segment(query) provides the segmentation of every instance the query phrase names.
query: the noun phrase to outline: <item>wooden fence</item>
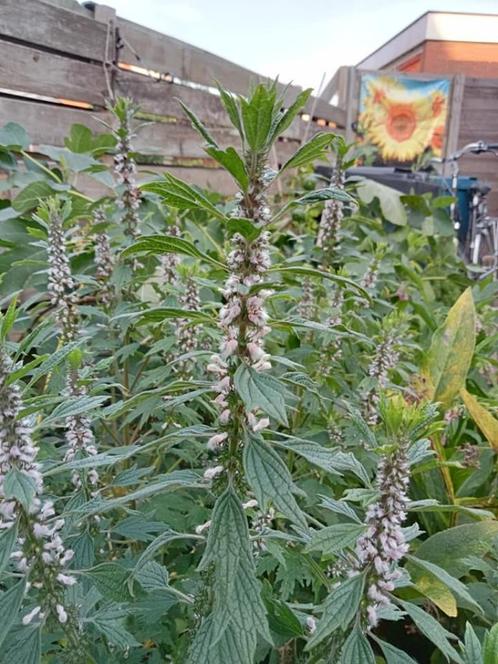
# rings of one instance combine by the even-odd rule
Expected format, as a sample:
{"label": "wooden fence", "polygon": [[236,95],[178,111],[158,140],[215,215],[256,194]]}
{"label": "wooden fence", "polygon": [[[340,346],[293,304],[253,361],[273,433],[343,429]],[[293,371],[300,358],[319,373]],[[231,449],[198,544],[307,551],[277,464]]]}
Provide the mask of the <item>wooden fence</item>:
{"label": "wooden fence", "polygon": [[[146,156],[148,167],[165,168],[178,172],[190,168],[189,180],[201,185],[209,184],[225,190],[232,185],[214,161],[206,156],[195,133],[181,111],[177,98],[184,100],[207,125],[221,144],[234,144],[235,137],[213,84],[218,81],[233,92],[246,94],[251,84],[265,79],[253,72],[203,50],[118,17],[112,8],[96,4],[90,9],[79,5],[73,0],[0,0],[0,126],[12,120],[25,127],[31,139],[33,152],[42,143],[61,147],[72,123],[82,123],[97,131],[101,128],[100,119],[109,120],[104,102],[116,95],[130,96],[140,105],[144,117],[154,121],[141,131],[134,147]],[[307,137],[319,130],[341,131],[345,127],[346,113],[321,99],[311,98],[306,109],[306,115],[297,119],[281,139],[272,158],[279,163]],[[301,89],[291,85],[284,93],[288,103]]]}
{"label": "wooden fence", "polygon": [[[440,78],[451,78],[451,88],[449,112],[447,122],[443,156],[447,156],[466,144],[480,140],[490,143],[498,143],[498,79],[468,77],[462,74],[446,75],[415,74],[409,73],[410,77],[423,79]],[[358,115],[361,74],[369,72],[350,67],[341,67],[325,88],[322,94],[323,101],[333,100],[346,113],[345,124],[345,133],[347,140],[352,141],[354,137],[353,125]],[[462,175],[475,176],[492,187],[488,200],[490,213],[498,216],[498,160],[495,156],[483,154],[467,156],[460,161],[460,170]],[[399,71],[382,71],[382,73],[400,74]]]}

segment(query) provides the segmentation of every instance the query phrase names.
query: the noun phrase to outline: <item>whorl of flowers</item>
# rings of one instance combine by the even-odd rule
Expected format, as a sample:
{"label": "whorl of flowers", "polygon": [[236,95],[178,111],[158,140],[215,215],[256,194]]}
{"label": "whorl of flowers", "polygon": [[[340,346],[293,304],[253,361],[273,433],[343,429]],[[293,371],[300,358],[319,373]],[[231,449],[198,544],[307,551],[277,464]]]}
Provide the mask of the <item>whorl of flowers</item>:
{"label": "whorl of flowers", "polygon": [[[96,278],[99,284],[99,299],[104,306],[109,306],[113,300],[114,290],[110,280],[112,276],[114,267],[114,263],[108,234],[100,230],[96,235],[94,248],[95,252]],[[93,214],[93,221],[96,226],[105,223],[106,219],[105,213],[102,208],[96,208]]]}
{"label": "whorl of flowers", "polygon": [[377,283],[379,275],[379,270],[381,261],[384,256],[386,249],[385,245],[379,245],[376,250],[361,280],[361,286],[368,290],[374,289]]}
{"label": "whorl of flowers", "polygon": [[368,391],[363,397],[364,414],[369,424],[376,424],[378,421],[379,388],[385,388],[388,384],[389,372],[397,366],[400,356],[400,343],[399,332],[395,327],[391,327],[383,331],[381,337],[369,366],[368,371],[369,376],[375,379],[377,385]]}
{"label": "whorl of flowers", "polygon": [[407,442],[403,440],[394,451],[383,456],[379,463],[376,482],[379,496],[376,502],[369,506],[366,517],[367,530],[358,540],[356,550],[359,571],[368,570],[366,615],[370,627],[375,627],[378,622],[378,613],[381,608],[391,605],[390,594],[394,589],[396,581],[400,578],[401,572],[398,567],[399,561],[406,555],[408,548],[401,525],[406,521],[406,509],[408,501],[407,491],[410,480],[410,472],[407,454]]}
{"label": "whorl of flowers", "polygon": [[[271,368],[270,357],[264,348],[264,337],[271,331],[267,323],[268,316],[265,306],[265,301],[272,292],[265,288],[255,291],[248,290],[262,283],[266,271],[271,265],[269,249],[269,233],[263,230],[253,242],[236,233],[232,239],[232,249],[228,256],[229,275],[222,291],[225,302],[219,313],[219,326],[223,334],[219,353],[212,356],[207,369],[216,375],[217,381],[215,387],[217,394],[215,402],[220,411],[219,422],[221,431],[210,438],[207,449],[217,452],[223,448],[229,436],[226,428],[231,422],[233,414],[229,402],[229,397],[233,387],[230,367],[232,359],[237,358],[258,372],[265,371]],[[237,216],[253,219],[256,226],[262,228],[270,220],[270,210],[263,190],[270,183],[274,172],[265,171],[242,200],[240,196],[238,202]],[[256,433],[269,426],[269,418],[259,417],[257,412],[245,412],[244,416],[250,429]]]}
{"label": "whorl of flowers", "polygon": [[384,332],[376,348],[374,356],[368,368],[368,374],[377,379],[379,385],[383,388],[387,386],[389,371],[397,365],[400,356],[399,347],[400,341],[396,329],[391,329]]}
{"label": "whorl of flowers", "polygon": [[309,320],[313,319],[315,312],[315,295],[312,281],[308,278],[304,278],[303,284],[302,295],[298,305],[298,310],[299,316],[305,320]]}
{"label": "whorl of flowers", "polygon": [[[23,619],[23,623],[27,624],[37,617],[42,620],[46,613],[51,611],[61,624],[67,623],[68,615],[63,602],[64,588],[75,583],[74,577],[67,573],[66,568],[73,556],[73,552],[65,548],[59,533],[65,524],[63,519],[53,519],[55,512],[51,501],[43,499],[44,485],[39,465],[36,461],[38,450],[32,439],[32,431],[29,419],[19,417],[22,406],[20,387],[15,384],[6,384],[13,368],[10,359],[4,351],[0,348],[0,529],[11,528],[15,521],[19,520],[19,532],[17,548],[11,555],[19,571],[30,575],[33,587],[43,589],[43,604],[36,607]],[[33,486],[34,494],[28,510],[15,499],[6,499],[5,494],[5,479],[8,473],[14,470],[26,476]]]}
{"label": "whorl of flowers", "polygon": [[[198,348],[199,343],[200,325],[193,326],[188,318],[178,320],[175,335],[177,343],[177,347],[180,354],[185,354],[193,352]],[[200,298],[198,285],[193,278],[187,277],[183,292],[179,299],[179,303],[181,308],[186,311],[199,311],[200,307]],[[185,368],[185,363],[181,363],[181,368]]]}
{"label": "whorl of flowers", "polygon": [[342,309],[344,302],[344,293],[343,289],[338,286],[336,286],[333,292],[333,295],[331,299],[330,307],[332,312],[327,321],[327,325],[334,327],[342,324],[343,314]]}
{"label": "whorl of flowers", "polygon": [[[344,215],[344,202],[334,198],[326,201],[321,217],[316,243],[318,247],[322,248],[326,257],[330,260],[339,249],[340,244],[339,235]],[[330,186],[344,191],[344,185],[345,179],[341,159],[338,155],[335,167],[332,172]]]}
{"label": "whorl of flowers", "polygon": [[48,291],[51,303],[55,308],[56,321],[61,332],[62,340],[66,342],[73,340],[77,333],[78,316],[74,291],[75,284],[71,271],[63,225],[63,209],[58,199],[49,199],[43,208],[48,224],[48,256],[49,260],[48,279]]}
{"label": "whorl of flowers", "polygon": [[[174,253],[169,253],[160,255],[160,262],[159,273],[160,283],[166,285],[174,285],[177,283],[178,277],[177,269],[180,262],[180,257]],[[181,236],[181,232],[180,227],[176,224],[169,226],[165,235],[176,238]]]}
{"label": "whorl of flowers", "polygon": [[[65,436],[67,444],[67,450],[64,457],[64,462],[71,462],[78,458],[82,457],[95,456],[97,453],[96,445],[89,418],[84,414],[76,414],[66,418],[66,427]],[[78,370],[72,368],[69,372],[67,379],[67,394],[71,397],[83,397],[87,395],[86,387],[81,383]],[[95,488],[99,479],[98,473],[93,467],[86,472],[86,477],[91,487]],[[75,470],[72,475],[72,479],[73,485],[77,488],[82,487],[82,480],[79,472]]]}
{"label": "whorl of flowers", "polygon": [[135,161],[132,155],[133,150],[132,145],[133,132],[132,124],[138,109],[130,99],[119,99],[111,109],[118,121],[118,127],[113,131],[117,141],[114,159],[114,173],[118,185],[123,185],[123,190],[118,199],[118,204],[123,210],[124,232],[133,239],[138,237],[139,211],[141,194],[136,182],[137,169]]}

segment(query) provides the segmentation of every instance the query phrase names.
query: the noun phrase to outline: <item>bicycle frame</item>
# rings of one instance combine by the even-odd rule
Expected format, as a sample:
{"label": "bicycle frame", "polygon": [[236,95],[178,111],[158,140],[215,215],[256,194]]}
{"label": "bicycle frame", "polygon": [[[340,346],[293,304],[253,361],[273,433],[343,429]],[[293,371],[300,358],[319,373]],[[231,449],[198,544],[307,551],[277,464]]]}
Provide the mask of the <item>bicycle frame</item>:
{"label": "bicycle frame", "polygon": [[[464,248],[464,256],[474,266],[481,264],[481,251],[483,244],[483,240],[487,240],[487,246],[494,252],[488,258],[492,261],[492,266],[482,274],[481,279],[493,273],[498,277],[498,219],[488,217],[487,213],[486,192],[475,190],[472,195],[469,225]],[[459,165],[460,158],[468,154],[477,154],[490,153],[498,157],[498,144],[487,144],[481,140],[466,145],[458,151],[441,161],[441,163],[449,163],[451,167],[451,177],[450,192],[453,198],[450,208],[450,214],[455,230],[459,231],[460,225],[457,209],[458,181],[460,172]]]}

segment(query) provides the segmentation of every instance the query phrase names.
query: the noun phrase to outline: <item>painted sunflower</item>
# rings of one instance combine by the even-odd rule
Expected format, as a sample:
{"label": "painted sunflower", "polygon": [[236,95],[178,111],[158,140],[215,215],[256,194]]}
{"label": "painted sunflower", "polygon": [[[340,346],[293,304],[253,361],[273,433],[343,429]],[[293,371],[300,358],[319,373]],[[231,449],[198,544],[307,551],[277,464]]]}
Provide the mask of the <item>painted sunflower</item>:
{"label": "painted sunflower", "polygon": [[408,89],[395,79],[388,77],[381,77],[367,82],[367,92],[362,101],[362,109],[359,119],[365,137],[379,149],[380,156],[385,160],[412,161],[430,146],[436,154],[441,154],[447,106],[445,95],[437,91],[429,95],[421,93],[415,89]]}

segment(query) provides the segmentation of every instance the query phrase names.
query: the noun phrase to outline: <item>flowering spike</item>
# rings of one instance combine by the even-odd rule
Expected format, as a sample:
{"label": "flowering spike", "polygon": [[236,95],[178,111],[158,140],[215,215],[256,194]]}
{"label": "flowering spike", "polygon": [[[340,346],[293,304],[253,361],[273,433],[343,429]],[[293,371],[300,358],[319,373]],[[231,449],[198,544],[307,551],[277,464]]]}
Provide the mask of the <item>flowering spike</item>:
{"label": "flowering spike", "polygon": [[131,141],[134,135],[133,133],[132,124],[138,109],[130,99],[121,98],[111,109],[118,121],[118,126],[114,132],[117,141],[114,159],[114,171],[117,183],[123,186],[123,191],[118,201],[118,205],[123,209],[124,232],[133,239],[139,236],[138,230],[139,220],[138,211],[140,204],[140,191],[136,184],[136,175],[137,171],[135,160],[132,155],[133,150]]}
{"label": "flowering spike", "polygon": [[[64,608],[64,588],[75,583],[75,578],[66,572],[67,566],[73,556],[73,552],[64,546],[60,533],[65,524],[63,519],[54,519],[55,511],[52,502],[44,499],[44,484],[37,458],[38,449],[32,439],[32,429],[29,419],[19,417],[22,408],[21,391],[17,384],[8,384],[7,380],[12,370],[11,360],[4,351],[0,348],[0,528],[4,529],[12,527],[14,521],[19,520],[19,533],[16,550],[10,555],[21,573],[29,573],[34,587],[43,589],[41,606],[36,608],[23,619],[25,625],[38,617],[45,616],[47,612],[52,612],[61,624],[67,622],[67,613]],[[35,494],[28,505],[22,504],[15,499],[6,499],[5,494],[5,478],[13,469],[29,478]]]}
{"label": "flowering spike", "polygon": [[[114,289],[110,281],[113,273],[114,263],[108,234],[103,231],[99,230],[95,237],[95,254],[96,278],[99,284],[99,291],[98,295],[99,299],[104,306],[109,306],[112,302],[114,293]],[[94,209],[93,218],[93,224],[98,225],[105,223],[106,219],[105,213],[102,207]]]}
{"label": "flowering spike", "polygon": [[76,305],[75,288],[75,283],[72,276],[63,225],[65,210],[61,201],[56,198],[50,198],[39,207],[39,216],[44,218],[48,225],[48,255],[49,259],[48,282],[48,291],[51,303],[55,308],[56,321],[61,332],[62,341],[67,342],[73,340],[77,334],[77,328],[78,314]]}

